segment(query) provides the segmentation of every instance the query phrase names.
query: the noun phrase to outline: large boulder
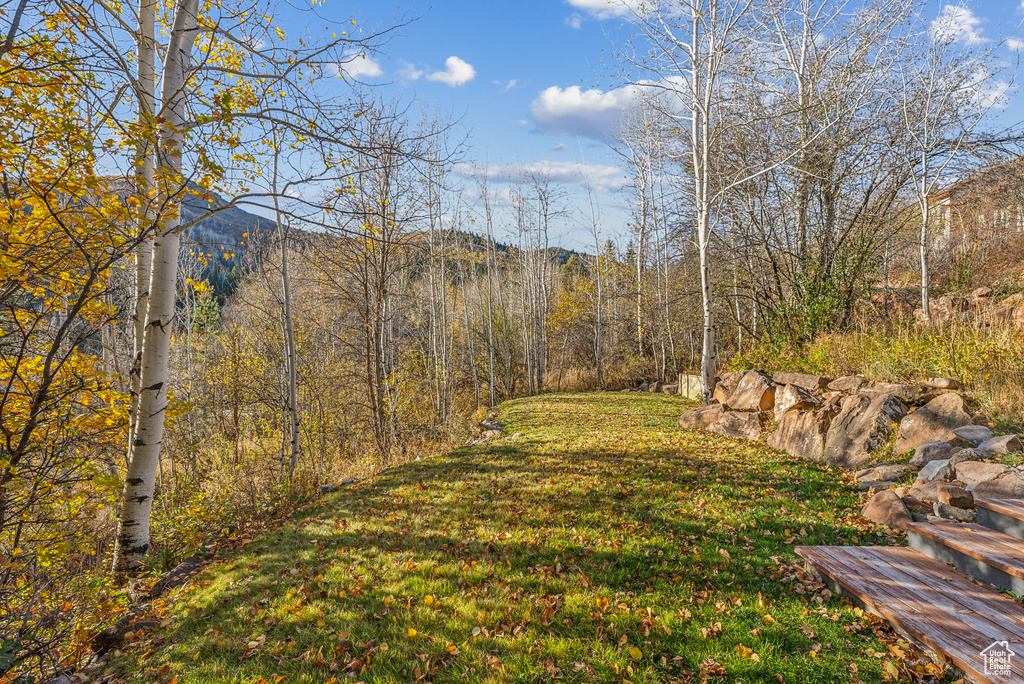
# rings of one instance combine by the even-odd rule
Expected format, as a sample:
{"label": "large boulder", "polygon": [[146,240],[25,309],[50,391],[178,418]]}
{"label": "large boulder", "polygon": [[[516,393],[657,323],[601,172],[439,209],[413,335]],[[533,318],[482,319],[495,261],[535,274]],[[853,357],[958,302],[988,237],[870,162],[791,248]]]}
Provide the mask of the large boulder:
{"label": "large boulder", "polygon": [[969,448],[965,448],[954,452],[949,458],[951,467],[955,468],[958,464],[963,462],[984,460],[987,457],[977,449]]}
{"label": "large boulder", "polygon": [[773,408],[775,400],[775,387],[770,378],[760,371],[747,371],[742,377],[736,387],[724,403],[729,408],[738,411],[767,411]]}
{"label": "large boulder", "polygon": [[995,479],[1011,471],[1017,472],[1015,468],[1004,464],[988,462],[969,461],[960,463],[955,466],[956,476],[957,480],[964,483],[969,486],[976,483]]}
{"label": "large boulder", "polygon": [[889,394],[895,397],[906,404],[914,405],[918,405],[926,403],[937,396],[937,391],[918,385],[884,382],[875,382],[867,392],[879,392]]}
{"label": "large boulder", "polygon": [[1020,438],[1015,434],[992,437],[978,446],[978,450],[988,457],[999,455],[1005,455],[1018,452],[1022,450],[1022,444]]}
{"label": "large boulder", "polygon": [[855,392],[861,388],[865,383],[865,379],[860,376],[843,376],[828,383],[827,387],[831,390],[849,393]]}
{"label": "large boulder", "polygon": [[898,422],[906,412],[906,407],[898,400],[888,395],[883,394],[873,398],[863,395],[854,395],[843,400],[841,412],[831,423],[827,433],[824,451],[824,461],[830,465],[851,469],[857,468],[871,461],[875,452],[885,445]]}
{"label": "large boulder", "polygon": [[960,447],[955,447],[947,442],[930,442],[932,443],[922,444],[915,449],[915,453],[909,462],[913,465],[921,467],[932,461],[944,459],[949,459],[956,450],[960,449]]}
{"label": "large boulder", "polygon": [[830,391],[823,395],[823,400],[822,409],[829,412],[833,417],[841,411],[842,403],[846,396],[844,393],[837,391]]}
{"label": "large boulder", "polygon": [[978,446],[992,438],[993,434],[991,430],[985,426],[975,425],[967,425],[953,430],[953,433],[959,438],[974,447]]}
{"label": "large boulder", "polygon": [[707,428],[710,431],[723,436],[752,441],[758,440],[762,433],[763,425],[767,418],[767,414],[763,412],[723,412],[718,419]]}
{"label": "large boulder", "polygon": [[995,499],[1024,498],[1024,474],[1015,468],[1011,468],[989,479],[978,481],[968,485],[966,489],[977,499]]}
{"label": "large boulder", "polygon": [[745,372],[739,371],[728,371],[720,374],[712,391],[712,400],[724,405],[736,387]]}
{"label": "large boulder", "polygon": [[858,471],[854,477],[859,481],[893,482],[903,479],[905,476],[914,471],[914,467],[906,463],[893,463],[889,464],[881,464]]}
{"label": "large boulder", "polygon": [[960,389],[960,383],[956,379],[948,378],[940,378],[936,377],[928,380],[926,384],[930,388],[942,390],[955,390]]}
{"label": "large boulder", "polygon": [[959,440],[952,430],[971,424],[971,417],[967,412],[963,397],[953,393],[947,393],[934,398],[921,408],[907,415],[902,419],[894,451],[898,455],[913,451],[919,446],[932,442],[955,442]]}
{"label": "large boulder", "polygon": [[829,423],[829,416],[822,412],[798,411],[789,411],[784,414],[779,422],[777,429],[770,434],[767,441],[770,446],[796,456],[809,460],[819,461],[823,459],[825,439]]}
{"label": "large boulder", "polygon": [[695,429],[706,428],[719,419],[726,409],[720,404],[705,405],[698,406],[683,413],[678,422],[679,427],[689,429]]}
{"label": "large boulder", "polygon": [[947,480],[951,478],[953,470],[948,459],[932,460],[922,468],[918,473],[915,483],[922,483],[939,480]]}
{"label": "large boulder", "polygon": [[717,403],[724,405],[734,389],[734,386],[727,385],[722,381],[718,381],[712,393],[712,400]]}
{"label": "large boulder", "polygon": [[820,395],[813,391],[798,385],[788,384],[776,388],[775,395],[774,415],[777,421],[781,421],[784,413],[795,410],[813,410],[818,408],[822,402]]}
{"label": "large boulder", "polygon": [[964,509],[973,509],[975,506],[973,495],[962,488],[950,483],[940,482],[937,487],[937,497],[939,502]]}
{"label": "large boulder", "polygon": [[923,483],[915,483],[913,487],[905,488],[901,493],[902,496],[912,498],[926,503],[930,505],[939,499],[937,494],[938,486],[943,483],[936,481],[931,481]]}
{"label": "large boulder", "polygon": [[802,388],[814,391],[819,391],[827,387],[829,380],[823,376],[810,374],[790,372],[775,372],[772,377],[773,382],[777,385],[795,385]]}
{"label": "large boulder", "polygon": [[971,294],[970,297],[973,302],[980,304],[989,302],[994,293],[993,289],[987,286],[983,286],[975,289]]}
{"label": "large boulder", "polygon": [[909,496],[903,496],[902,499],[907,508],[912,514],[916,513],[931,514],[933,511],[933,504],[925,502]]}
{"label": "large boulder", "polygon": [[747,371],[724,371],[719,374],[719,380],[728,384],[735,386],[742,378]]}
{"label": "large boulder", "polygon": [[886,490],[875,495],[867,502],[862,511],[862,516],[868,520],[894,529],[905,530],[912,519],[911,515],[901,498],[891,491]]}

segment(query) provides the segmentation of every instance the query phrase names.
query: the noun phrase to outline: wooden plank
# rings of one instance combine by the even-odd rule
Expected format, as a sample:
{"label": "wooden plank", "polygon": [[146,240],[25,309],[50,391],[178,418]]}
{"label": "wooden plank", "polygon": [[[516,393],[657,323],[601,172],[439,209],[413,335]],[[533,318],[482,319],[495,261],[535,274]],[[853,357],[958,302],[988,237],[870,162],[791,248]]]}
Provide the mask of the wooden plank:
{"label": "wooden plank", "polygon": [[1015,658],[1010,676],[1001,678],[985,675],[981,651],[995,641],[1009,640],[1019,651],[1024,651],[1024,609],[1013,601],[972,583],[963,575],[906,547],[799,547],[797,553],[872,611],[890,622],[896,629],[941,658],[947,658],[974,680],[980,682],[1024,682],[1024,658]]}
{"label": "wooden plank", "polygon": [[[1024,644],[1024,608],[1012,599],[992,591],[971,581],[960,573],[941,564],[932,562],[922,562],[920,554],[906,547],[882,548],[861,547],[867,552],[867,560],[889,564],[914,581],[913,591],[920,600],[931,600],[935,591],[939,589],[962,608],[953,608],[966,626],[991,638],[986,645],[996,640],[1011,638],[1021,640]],[[928,588],[922,592],[921,587]]]}
{"label": "wooden plank", "polygon": [[1016,499],[975,499],[975,505],[979,508],[985,508],[999,512],[1003,514],[1017,519],[1024,520],[1024,500]]}
{"label": "wooden plank", "polygon": [[978,508],[986,508],[1020,520],[1024,520],[1024,500],[1016,499],[976,499],[974,505]]}
{"label": "wooden plank", "polygon": [[[992,631],[987,625],[981,633],[964,629],[959,617],[963,608],[942,581],[938,587],[918,587],[916,591],[906,591],[915,581],[889,564],[876,558],[869,562],[859,557],[863,552],[847,548],[832,547],[817,555],[815,565],[872,611],[889,621],[898,632],[924,647],[938,661],[950,660],[975,682],[1024,682],[1024,673],[1019,662],[1015,663],[1010,677],[985,676],[983,659],[980,652],[995,640],[983,635]],[[941,575],[955,572],[917,553],[914,562],[933,566],[933,571]],[[1019,630],[1012,619],[1006,627]],[[1001,620],[991,626],[1002,629]],[[886,554],[892,549],[875,549]]]}
{"label": "wooden plank", "polygon": [[930,639],[933,629],[950,630],[968,645],[985,647],[997,639],[1018,638],[1024,641],[1024,609],[1011,600],[973,583],[960,573],[906,547],[848,547],[833,556],[841,560],[859,564],[858,571],[872,583],[877,582],[880,589],[904,604],[911,613],[920,614],[922,607],[936,607],[955,617],[951,623],[942,622],[930,625],[932,629],[920,635]]}
{"label": "wooden plank", "polygon": [[[1012,623],[1024,617],[1024,607],[1008,597],[995,592],[984,586],[976,583],[954,569],[928,558],[908,547],[854,547],[857,553],[863,551],[866,555],[861,558],[871,557],[895,567],[905,574],[916,575],[923,586],[944,588],[953,598],[967,609],[997,620],[1005,620]],[[1019,625],[1019,636],[1024,639],[1024,621]]]}
{"label": "wooden plank", "polygon": [[1014,577],[1024,579],[1024,545],[1018,539],[975,523],[910,523],[908,529],[941,543],[977,560],[984,562]]}
{"label": "wooden plank", "polygon": [[957,550],[956,546],[921,534],[916,529],[907,529],[907,544],[913,549],[922,553],[941,563],[950,565],[979,582],[1002,589],[1024,594],[1024,580],[1009,574],[989,563]]}
{"label": "wooden plank", "polygon": [[1011,536],[1024,541],[1024,504],[1015,500],[978,500],[977,505],[977,523]]}
{"label": "wooden plank", "polygon": [[955,631],[945,633],[943,638],[936,638],[934,624],[948,621],[935,607],[934,601],[923,605],[911,596],[901,593],[899,578],[894,581],[886,575],[892,569],[886,564],[869,565],[854,556],[846,556],[834,549],[838,554],[828,557],[833,566],[823,565],[821,557],[815,565],[821,570],[833,577],[842,588],[863,603],[867,609],[887,620],[899,633],[920,646],[937,662],[953,662],[960,667],[961,661],[970,669],[970,658],[964,658],[964,654],[973,650],[973,644]]}

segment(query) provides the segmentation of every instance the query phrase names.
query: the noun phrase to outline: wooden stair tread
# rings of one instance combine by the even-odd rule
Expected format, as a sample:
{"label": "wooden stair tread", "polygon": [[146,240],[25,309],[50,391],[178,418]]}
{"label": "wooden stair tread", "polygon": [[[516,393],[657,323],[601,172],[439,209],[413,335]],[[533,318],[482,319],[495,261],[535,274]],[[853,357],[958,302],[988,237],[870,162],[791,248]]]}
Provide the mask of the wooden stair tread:
{"label": "wooden stair tread", "polygon": [[1010,676],[1001,678],[984,674],[984,658],[980,653],[994,642],[1010,640],[1011,648],[1024,646],[1024,608],[1014,601],[972,582],[965,575],[908,547],[797,547],[796,552],[870,610],[888,621],[899,631],[924,647],[940,659],[949,660],[974,680],[980,682],[1024,682],[1024,657],[1013,658]]}
{"label": "wooden stair tread", "polygon": [[941,543],[952,549],[983,562],[1017,578],[1024,579],[1024,545],[1018,539],[976,523],[948,522],[950,523],[910,523],[907,530],[915,532]]}
{"label": "wooden stair tread", "polygon": [[1024,500],[1018,499],[979,499],[975,501],[976,508],[985,508],[1019,520],[1024,520]]}

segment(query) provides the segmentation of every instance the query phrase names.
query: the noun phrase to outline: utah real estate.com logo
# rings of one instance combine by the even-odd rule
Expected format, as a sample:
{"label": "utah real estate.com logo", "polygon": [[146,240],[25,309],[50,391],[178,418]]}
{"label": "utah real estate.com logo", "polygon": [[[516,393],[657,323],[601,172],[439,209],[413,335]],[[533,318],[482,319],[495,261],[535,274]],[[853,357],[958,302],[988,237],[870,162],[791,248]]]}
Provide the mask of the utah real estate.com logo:
{"label": "utah real estate.com logo", "polygon": [[1011,674],[1012,665],[1011,662],[1016,653],[1011,650],[1007,641],[995,641],[985,649],[979,653],[984,657],[984,674],[991,676],[1007,676]]}

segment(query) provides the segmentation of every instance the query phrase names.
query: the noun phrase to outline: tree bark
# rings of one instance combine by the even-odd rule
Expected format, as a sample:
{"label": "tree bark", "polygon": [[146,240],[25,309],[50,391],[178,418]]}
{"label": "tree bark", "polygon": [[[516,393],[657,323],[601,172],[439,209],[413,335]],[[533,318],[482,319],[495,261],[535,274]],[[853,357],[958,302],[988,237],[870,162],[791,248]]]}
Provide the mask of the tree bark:
{"label": "tree bark", "polygon": [[[160,458],[167,401],[169,355],[175,304],[176,279],[180,241],[181,203],[178,191],[165,195],[166,212],[162,226],[154,241],[148,302],[140,360],[140,387],[136,428],[129,447],[128,468],[123,491],[113,559],[113,573],[121,578],[141,568],[148,552],[150,541],[150,523],[156,474]],[[164,66],[162,106],[164,122],[161,126],[159,150],[161,165],[168,178],[161,182],[178,190],[181,184],[183,131],[186,124],[185,87],[190,72],[192,51],[197,27],[197,0],[182,0],[176,9]]]}
{"label": "tree bark", "polygon": [[155,35],[156,3],[152,0],[140,0],[137,45],[138,58],[137,83],[138,118],[141,131],[147,132],[136,143],[136,178],[135,197],[138,202],[136,213],[137,233],[141,239],[136,250],[134,306],[132,312],[133,352],[130,373],[129,444],[133,443],[138,413],[139,394],[141,390],[141,356],[149,292],[153,248],[152,241],[143,236],[152,230],[151,193],[154,188],[154,161],[155,147],[151,134],[155,113],[155,64],[156,52]]}

